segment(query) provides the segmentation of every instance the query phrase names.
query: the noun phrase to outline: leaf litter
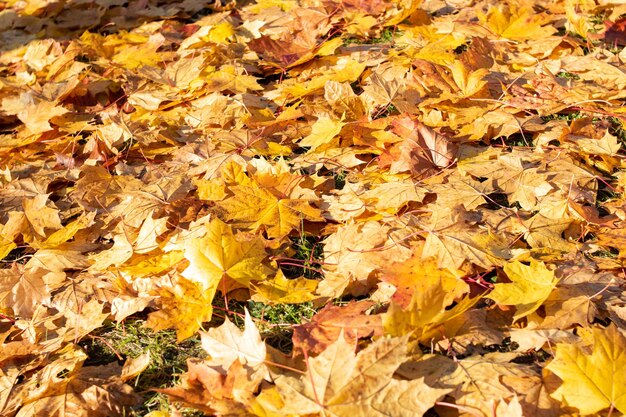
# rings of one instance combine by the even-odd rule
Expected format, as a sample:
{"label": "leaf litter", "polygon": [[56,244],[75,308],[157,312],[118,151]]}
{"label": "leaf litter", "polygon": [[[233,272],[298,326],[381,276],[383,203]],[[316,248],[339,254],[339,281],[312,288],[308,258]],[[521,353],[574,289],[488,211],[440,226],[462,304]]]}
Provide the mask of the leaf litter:
{"label": "leaf litter", "polygon": [[[626,89],[624,5],[608,1],[545,1],[429,0],[356,2],[347,0],[263,0],[209,4],[200,1],[166,2],[157,0],[60,2],[10,1],[0,5],[0,273],[0,414],[4,416],[178,416],[185,412],[221,416],[511,416],[614,415],[625,412],[626,318],[623,268],[626,262],[624,130]],[[189,348],[187,363],[164,384],[137,384],[142,373],[163,363],[154,346],[164,334],[175,334],[179,353]],[[112,327],[126,336],[125,323],[143,324],[142,343],[119,354]],[[88,345],[96,341],[116,354],[103,364]],[[145,406],[145,389],[152,389],[170,400]],[[270,334],[282,332],[280,344]]]}

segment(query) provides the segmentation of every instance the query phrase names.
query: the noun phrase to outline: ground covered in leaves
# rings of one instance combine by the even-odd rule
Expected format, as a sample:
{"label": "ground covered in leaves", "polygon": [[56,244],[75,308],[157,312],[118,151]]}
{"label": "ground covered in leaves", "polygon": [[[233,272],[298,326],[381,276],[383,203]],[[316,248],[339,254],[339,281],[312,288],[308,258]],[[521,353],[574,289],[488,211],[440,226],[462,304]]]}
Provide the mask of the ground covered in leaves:
{"label": "ground covered in leaves", "polygon": [[606,0],[570,1],[264,0],[211,4],[196,0],[172,1],[147,0],[11,1],[0,3],[0,376],[0,415],[10,417],[47,416],[395,416],[539,416],[616,415],[626,413],[626,295],[624,288],[626,253],[625,145],[626,95],[626,6]]}

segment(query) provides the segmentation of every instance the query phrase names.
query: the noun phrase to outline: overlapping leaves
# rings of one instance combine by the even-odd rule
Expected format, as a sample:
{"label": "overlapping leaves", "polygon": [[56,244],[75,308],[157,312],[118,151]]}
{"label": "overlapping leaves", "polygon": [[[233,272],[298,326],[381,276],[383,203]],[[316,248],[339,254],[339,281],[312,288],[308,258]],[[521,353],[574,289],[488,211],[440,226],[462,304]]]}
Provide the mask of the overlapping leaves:
{"label": "overlapping leaves", "polygon": [[[146,325],[155,330],[175,329],[179,343],[199,333],[208,358],[191,360],[178,385],[160,390],[173,400],[213,415],[344,415],[417,416],[429,414],[548,416],[624,412],[624,335],[625,181],[623,152],[626,79],[622,5],[605,2],[378,1],[374,2],[299,0],[220,4],[150,0],[145,2],[8,2],[0,7],[0,251],[6,266],[0,272],[0,414],[9,416],[126,415],[139,402],[129,383],[147,364],[148,358],[100,367],[90,366],[79,343],[107,321],[147,315]],[[318,312],[309,322],[288,326],[291,344],[281,352],[264,339],[268,326],[245,311],[243,332],[227,318],[217,327],[214,305],[223,299],[227,316],[234,299],[276,304],[312,302]],[[305,252],[295,241],[316,244]]]}

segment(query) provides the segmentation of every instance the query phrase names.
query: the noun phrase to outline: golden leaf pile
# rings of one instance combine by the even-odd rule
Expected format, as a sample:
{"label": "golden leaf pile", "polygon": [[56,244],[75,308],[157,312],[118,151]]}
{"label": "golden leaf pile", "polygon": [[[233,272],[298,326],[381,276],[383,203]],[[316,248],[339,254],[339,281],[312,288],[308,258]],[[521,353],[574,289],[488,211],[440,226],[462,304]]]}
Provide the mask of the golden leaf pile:
{"label": "golden leaf pile", "polygon": [[[151,361],[149,355],[97,366],[83,348],[106,323],[141,317],[152,331],[174,329],[179,343],[198,335],[207,357],[191,359],[173,387],[152,387],[169,397],[170,408],[152,409],[149,417],[180,416],[179,406],[218,416],[561,416],[626,414],[626,159],[626,29],[626,7],[618,1],[377,0],[254,0],[212,5],[202,1],[10,1],[0,4],[0,272],[0,416],[137,416],[142,399],[132,382]],[[278,346],[266,337],[271,326],[241,307],[243,321],[231,312],[249,301],[271,307],[308,302],[317,312],[310,320],[282,327],[291,344]],[[303,257],[298,242],[315,246]]]}

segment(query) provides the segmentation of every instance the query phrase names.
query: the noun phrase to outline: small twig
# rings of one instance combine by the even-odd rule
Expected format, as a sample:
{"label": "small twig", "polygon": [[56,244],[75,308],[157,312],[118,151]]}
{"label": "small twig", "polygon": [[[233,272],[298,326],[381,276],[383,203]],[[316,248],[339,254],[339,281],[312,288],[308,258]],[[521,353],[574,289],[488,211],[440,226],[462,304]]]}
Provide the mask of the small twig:
{"label": "small twig", "polygon": [[305,361],[307,365],[307,372],[306,372],[309,376],[313,393],[315,398],[315,402],[320,406],[321,410],[320,410],[323,417],[326,417],[326,412],[325,414],[324,406],[321,402],[318,395],[312,373],[311,374],[311,369],[309,361],[309,357],[308,353],[306,349],[302,349],[304,356]]}
{"label": "small twig", "polygon": [[438,405],[453,408],[458,409],[456,410],[464,411],[468,413],[476,416],[481,417],[483,416],[483,414],[469,407],[464,406],[441,401],[434,404]]}
{"label": "small twig", "polygon": [[264,359],[264,363],[267,364],[280,368],[284,369],[300,374],[304,375],[308,373],[307,372],[285,365],[270,361],[266,359],[265,361]]}
{"label": "small twig", "polygon": [[106,345],[115,355],[119,361],[123,361],[124,359],[118,351],[104,338],[100,336],[94,335],[86,335],[92,339],[96,339],[100,341]]}
{"label": "small twig", "polygon": [[8,316],[1,313],[0,314],[0,319],[3,319],[8,321],[15,325],[16,321],[14,318]]}
{"label": "small twig", "polygon": [[307,264],[302,264],[287,262],[280,262],[281,266],[284,265],[288,266],[292,266],[313,271],[318,273],[323,274],[323,270],[316,268],[311,267],[306,265]]}

